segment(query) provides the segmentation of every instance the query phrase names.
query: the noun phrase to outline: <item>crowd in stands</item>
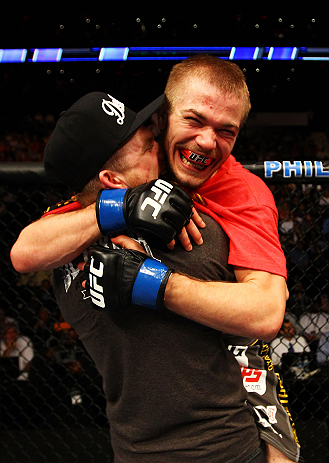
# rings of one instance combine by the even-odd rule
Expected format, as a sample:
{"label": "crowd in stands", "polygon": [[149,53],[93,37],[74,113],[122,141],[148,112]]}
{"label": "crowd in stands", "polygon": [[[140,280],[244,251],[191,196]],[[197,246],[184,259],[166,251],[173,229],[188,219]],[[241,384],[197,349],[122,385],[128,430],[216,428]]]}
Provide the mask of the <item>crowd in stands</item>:
{"label": "crowd in stands", "polygon": [[42,162],[45,146],[55,125],[55,119],[53,115],[49,113],[44,114],[38,112],[33,115],[27,115],[21,122],[19,126],[16,130],[7,130],[3,133],[0,133],[0,162]]}
{"label": "crowd in stands", "polygon": [[102,391],[101,378],[81,343],[76,332],[63,318],[55,302],[50,281],[47,277],[37,286],[28,286],[32,295],[26,306],[21,306],[18,311],[0,309],[1,336],[0,340],[1,402],[1,429],[30,428],[47,428],[56,426],[71,425],[84,427],[97,424],[103,426],[107,424],[105,413],[105,399]]}
{"label": "crowd in stands", "polygon": [[[329,142],[327,136],[323,132],[311,133],[306,129],[296,129],[266,130],[262,128],[258,130],[243,129],[234,148],[234,154],[238,160],[259,162],[267,160],[324,160],[329,159]],[[49,113],[45,114],[38,112],[34,116],[29,115],[22,121],[18,130],[13,131],[9,130],[0,134],[0,162],[42,162],[45,146],[55,125],[55,116]]]}
{"label": "crowd in stands", "polygon": [[[237,140],[233,153],[240,162],[249,161],[258,162],[276,160],[329,160],[329,138],[325,132],[312,132],[306,127],[281,127],[260,128],[246,126],[242,130]],[[37,112],[33,115],[28,114],[21,122],[16,130],[0,131],[0,162],[6,162],[42,162],[45,146],[56,123],[56,116],[50,113]]]}

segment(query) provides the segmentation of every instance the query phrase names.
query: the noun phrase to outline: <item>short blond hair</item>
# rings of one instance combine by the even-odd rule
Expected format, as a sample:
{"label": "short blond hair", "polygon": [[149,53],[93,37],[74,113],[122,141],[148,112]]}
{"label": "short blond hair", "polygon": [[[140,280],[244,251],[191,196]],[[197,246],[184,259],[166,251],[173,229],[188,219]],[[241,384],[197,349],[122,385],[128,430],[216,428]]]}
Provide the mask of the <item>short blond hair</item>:
{"label": "short blond hair", "polygon": [[251,108],[249,91],[246,82],[245,76],[242,70],[235,64],[231,62],[223,60],[214,56],[201,54],[193,56],[173,66],[167,81],[165,92],[169,106],[169,112],[171,112],[179,97],[182,88],[187,81],[195,78],[203,80],[216,87],[228,95],[237,96],[244,100],[244,108],[241,126],[246,120]]}

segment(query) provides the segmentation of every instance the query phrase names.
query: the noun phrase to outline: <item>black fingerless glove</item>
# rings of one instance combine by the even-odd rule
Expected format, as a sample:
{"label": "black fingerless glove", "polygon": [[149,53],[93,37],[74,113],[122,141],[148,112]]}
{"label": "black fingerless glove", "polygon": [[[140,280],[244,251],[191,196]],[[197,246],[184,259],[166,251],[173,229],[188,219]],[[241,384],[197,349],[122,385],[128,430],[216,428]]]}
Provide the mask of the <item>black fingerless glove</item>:
{"label": "black fingerless glove", "polygon": [[141,306],[153,309],[160,309],[164,307],[164,294],[167,283],[170,276],[173,271],[160,262],[141,252],[127,249],[117,249],[111,250],[99,247],[95,247],[88,250],[89,259],[84,269],[84,272],[87,280],[86,289],[89,293],[95,308],[103,309],[111,313],[124,310],[134,306]]}
{"label": "black fingerless glove", "polygon": [[158,179],[131,189],[124,190],[120,189],[108,190],[101,190],[98,195],[96,202],[96,213],[99,227],[103,235],[109,235],[120,232],[128,228],[130,228],[141,233],[150,233],[154,236],[161,239],[165,244],[169,243],[175,236],[181,232],[182,228],[188,224],[192,214],[193,202],[186,192],[176,185],[162,179]]}

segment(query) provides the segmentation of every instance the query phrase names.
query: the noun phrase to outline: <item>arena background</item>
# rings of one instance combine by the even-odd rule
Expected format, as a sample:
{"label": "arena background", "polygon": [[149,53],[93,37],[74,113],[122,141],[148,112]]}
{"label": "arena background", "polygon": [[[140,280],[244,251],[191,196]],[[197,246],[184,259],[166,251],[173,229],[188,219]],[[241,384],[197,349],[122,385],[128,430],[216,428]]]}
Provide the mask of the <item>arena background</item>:
{"label": "arena background", "polygon": [[[306,336],[310,350],[308,370],[301,372],[296,364],[284,372],[283,376],[305,461],[329,462],[328,425],[329,421],[327,365],[316,362],[318,342],[299,321],[304,314],[312,313],[316,316],[328,291],[329,194],[328,91],[329,64],[328,31],[324,14],[296,13],[290,15],[265,12],[249,13],[241,10],[227,13],[203,15],[199,12],[187,14],[127,13],[114,14],[109,7],[97,11],[80,9],[75,14],[15,13],[1,16],[0,47],[1,110],[0,115],[0,207],[1,325],[7,316],[15,322],[21,335],[29,338],[34,348],[27,381],[17,381],[17,365],[1,358],[1,457],[3,462],[91,462],[110,461],[110,451],[101,380],[75,333],[62,319],[52,293],[49,272],[21,275],[14,271],[9,258],[9,252],[21,229],[40,216],[47,207],[72,193],[45,176],[42,167],[43,149],[59,114],[86,92],[97,90],[113,93],[137,110],[162,93],[170,69],[176,61],[201,50],[234,61],[244,70],[251,95],[252,112],[239,137],[233,153],[245,166],[263,178],[272,189],[279,212],[279,231],[288,264],[288,284],[290,292],[287,315],[300,335]],[[122,48],[119,61],[108,61],[99,59],[103,48]]]}

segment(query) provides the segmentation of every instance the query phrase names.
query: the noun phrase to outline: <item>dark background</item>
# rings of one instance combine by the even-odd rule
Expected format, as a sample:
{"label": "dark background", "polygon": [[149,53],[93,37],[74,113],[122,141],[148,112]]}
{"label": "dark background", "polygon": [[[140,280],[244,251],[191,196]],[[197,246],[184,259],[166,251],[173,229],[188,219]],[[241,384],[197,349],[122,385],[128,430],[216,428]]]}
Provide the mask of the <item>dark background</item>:
{"label": "dark background", "polygon": [[[281,11],[275,13],[256,9],[252,12],[237,9],[225,12],[219,6],[217,12],[208,7],[206,13],[199,12],[200,6],[192,13],[171,13],[150,11],[146,13],[139,9],[118,13],[111,7],[90,7],[84,11],[81,6],[72,13],[54,11],[28,12],[2,14],[0,20],[0,48],[8,48],[63,47],[61,48],[156,46],[266,46],[324,47],[329,46],[328,27],[324,11],[316,13],[296,11],[292,14]],[[88,91],[100,90],[112,92],[123,96],[132,109],[138,109],[162,92],[170,69],[175,61],[128,61],[124,62],[80,62],[0,64],[0,96],[1,100],[0,130],[15,126],[24,115],[38,111],[51,112],[57,117],[59,113]],[[329,61],[276,61],[256,60],[236,63],[244,70],[251,95],[252,111],[308,111],[310,115],[310,124],[318,130],[328,130],[328,73]]]}

